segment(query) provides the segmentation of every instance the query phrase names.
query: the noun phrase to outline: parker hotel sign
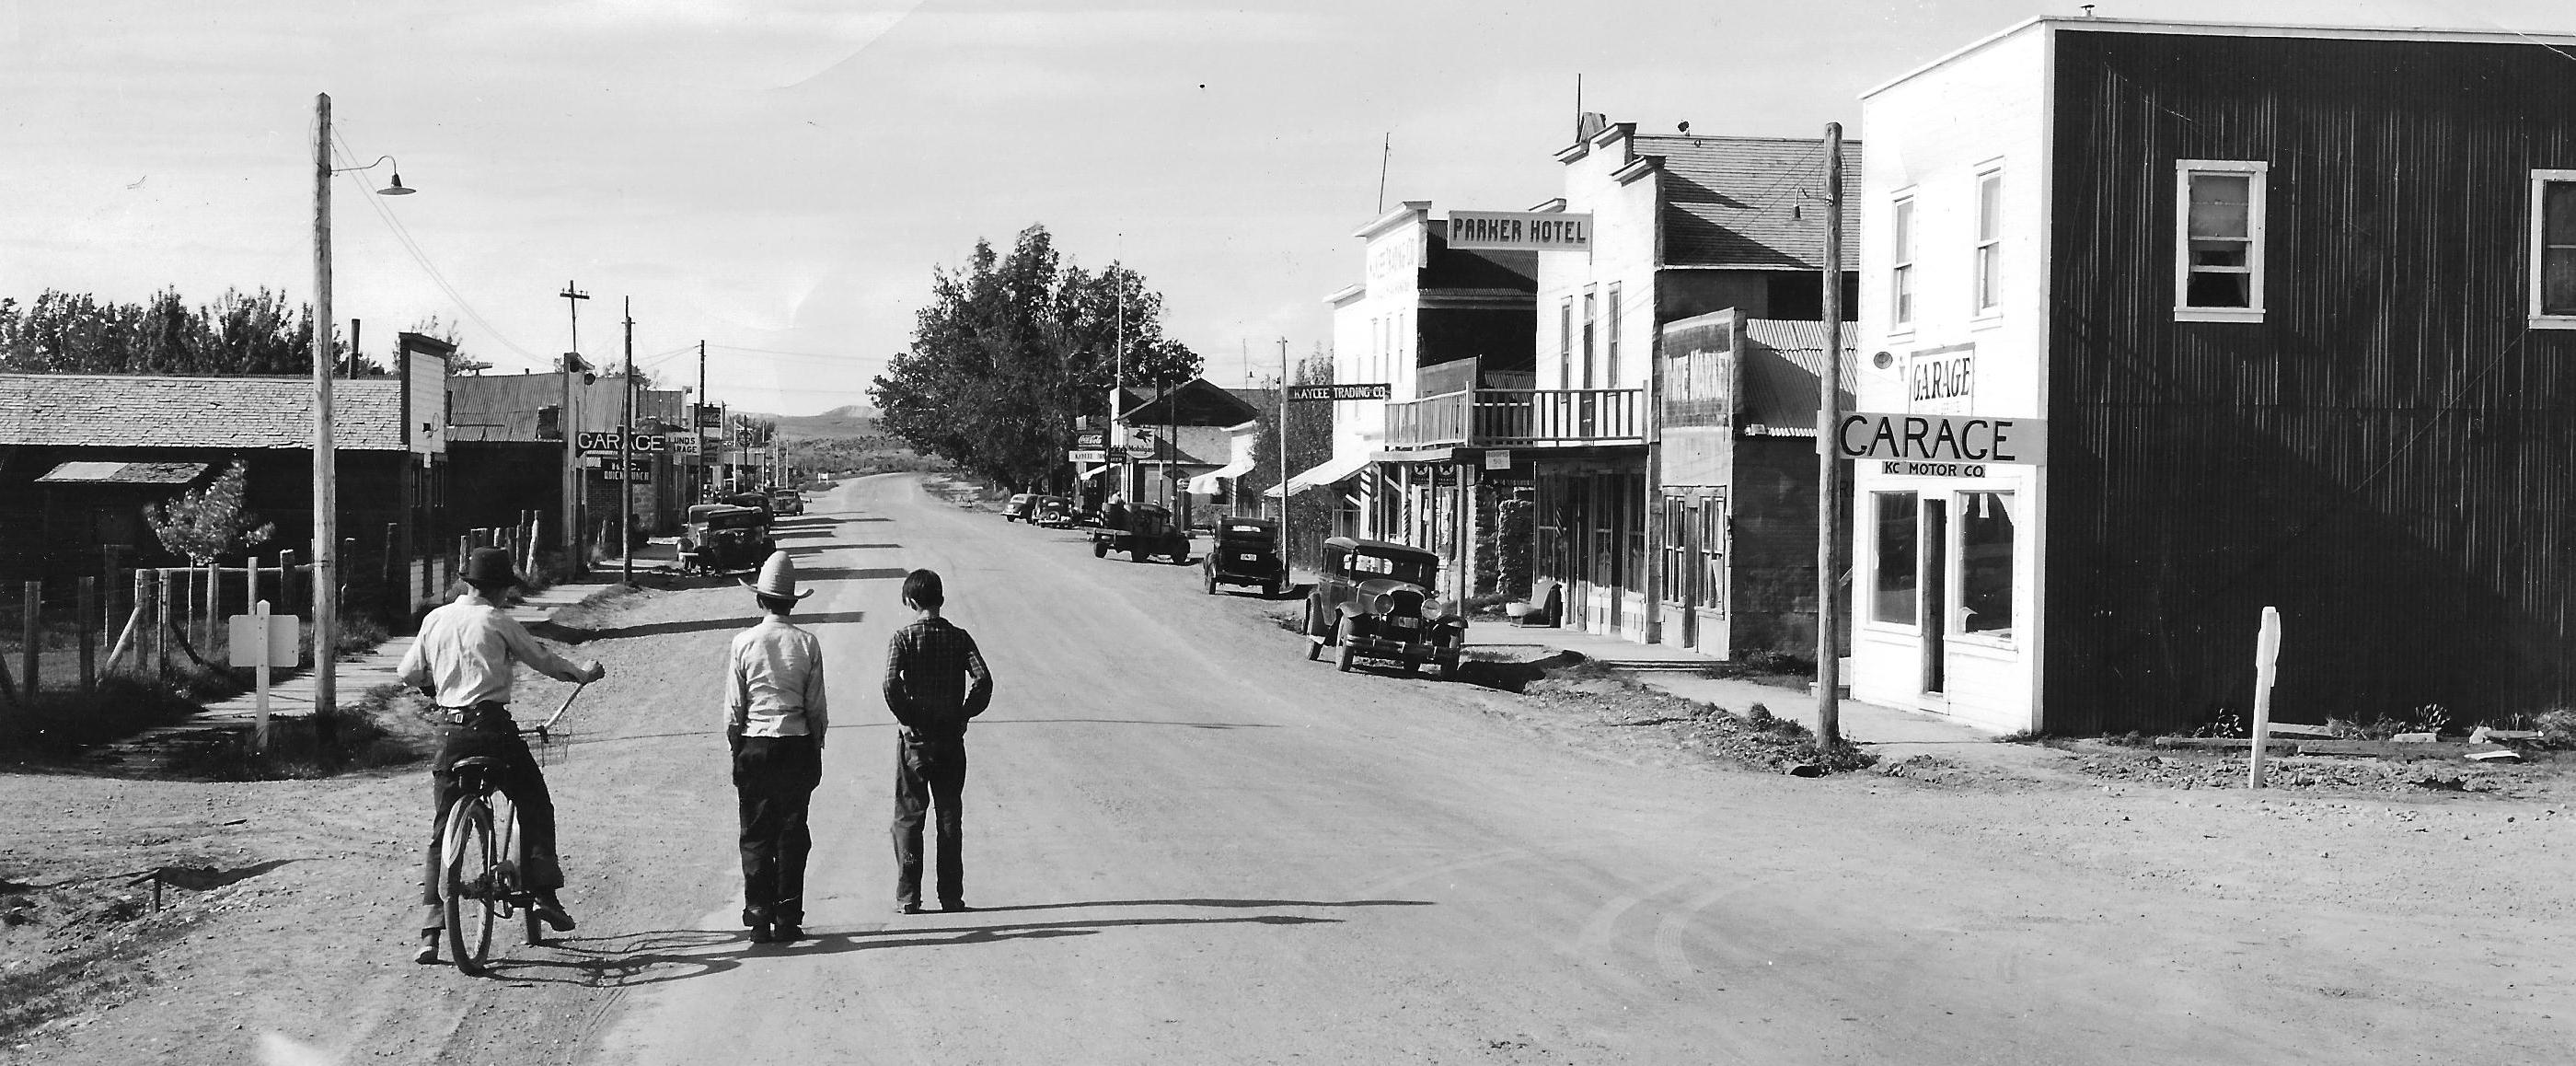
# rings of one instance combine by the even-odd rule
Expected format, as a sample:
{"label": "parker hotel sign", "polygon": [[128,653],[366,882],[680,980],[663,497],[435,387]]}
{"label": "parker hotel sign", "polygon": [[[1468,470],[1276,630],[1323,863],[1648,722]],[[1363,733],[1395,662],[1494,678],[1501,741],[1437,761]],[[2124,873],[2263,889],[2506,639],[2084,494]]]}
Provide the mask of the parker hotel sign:
{"label": "parker hotel sign", "polygon": [[1448,213],[1446,244],[1450,249],[1589,253],[1592,247],[1593,216],[1587,213],[1543,212],[1500,212],[1453,210]]}

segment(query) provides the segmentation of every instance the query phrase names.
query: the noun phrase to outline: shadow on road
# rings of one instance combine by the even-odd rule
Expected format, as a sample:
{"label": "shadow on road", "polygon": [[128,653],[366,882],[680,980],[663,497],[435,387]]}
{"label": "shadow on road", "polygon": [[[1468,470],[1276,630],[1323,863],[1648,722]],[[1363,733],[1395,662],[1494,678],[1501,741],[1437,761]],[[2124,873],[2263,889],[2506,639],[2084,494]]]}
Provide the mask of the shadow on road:
{"label": "shadow on road", "polygon": [[[762,616],[754,616],[667,622],[601,629],[588,629],[546,621],[531,623],[526,627],[530,633],[566,644],[579,644],[594,640],[656,636],[719,630],[740,630],[758,624]],[[863,621],[867,614],[862,610],[793,616],[792,620],[801,626],[818,624]]]}
{"label": "shadow on road", "polygon": [[[1116,928],[1234,924],[1285,926],[1339,923],[1338,919],[1285,915],[1262,915],[1241,917],[1113,919],[1003,924],[961,928],[884,929],[839,933],[809,931],[806,939],[788,944],[767,945],[750,943],[747,931],[667,930],[599,937],[564,938],[550,943],[570,959],[494,959],[490,965],[491,976],[505,980],[615,988],[635,987],[721,974],[760,958],[827,955],[888,948],[956,946],[996,942],[1092,935]],[[1218,905],[1259,906],[1260,902],[1211,901]],[[546,971],[573,971],[552,977]]]}
{"label": "shadow on road", "polygon": [[1538,660],[1519,662],[1473,660],[1461,661],[1456,681],[1517,694],[1523,692],[1528,684],[1544,677],[1548,670],[1569,667],[1583,660],[1581,656],[1569,651],[1561,651]]}
{"label": "shadow on road", "polygon": [[819,567],[815,568],[800,568],[797,575],[804,580],[871,580],[904,578],[910,571],[902,568],[853,568]]}
{"label": "shadow on road", "polygon": [[1274,723],[1238,723],[1080,718],[1029,719],[1021,718],[978,718],[975,725],[984,726],[1003,724],[1111,724],[1168,726],[1207,729],[1280,728]]}

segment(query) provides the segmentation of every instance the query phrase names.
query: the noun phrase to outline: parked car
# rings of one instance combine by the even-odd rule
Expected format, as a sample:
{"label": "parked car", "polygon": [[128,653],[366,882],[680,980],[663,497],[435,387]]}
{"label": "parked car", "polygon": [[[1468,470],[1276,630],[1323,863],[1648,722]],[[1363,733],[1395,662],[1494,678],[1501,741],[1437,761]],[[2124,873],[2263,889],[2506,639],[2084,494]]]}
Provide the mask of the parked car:
{"label": "parked car", "polygon": [[687,528],[678,541],[678,556],[683,571],[717,574],[750,571],[759,568],[776,547],[769,531],[770,514],[765,510],[724,504],[691,505],[686,514]]}
{"label": "parked car", "polygon": [[1128,551],[1132,561],[1141,563],[1154,556],[1165,556],[1176,564],[1189,562],[1191,544],[1187,533],[1174,523],[1167,508],[1152,503],[1125,506],[1124,528],[1095,529],[1090,535],[1096,557],[1103,557],[1112,551]]}
{"label": "parked car", "polygon": [[1037,494],[1019,493],[1011,496],[1003,509],[1002,514],[1006,521],[1025,521],[1030,519]]}
{"label": "parked car", "polygon": [[1275,598],[1287,587],[1288,569],[1280,550],[1278,522],[1274,519],[1254,517],[1222,517],[1214,525],[1215,542],[1202,561],[1205,593],[1215,595],[1219,585],[1252,585],[1261,588],[1265,596]]}
{"label": "parked car", "polygon": [[728,505],[761,511],[765,517],[773,513],[771,497],[766,492],[751,491],[725,495],[720,502]]}
{"label": "parked car", "polygon": [[1309,660],[1319,659],[1325,646],[1338,647],[1338,669],[1348,672],[1359,658],[1393,661],[1412,674],[1425,662],[1439,666],[1443,680],[1455,677],[1468,623],[1458,615],[1426,616],[1435,592],[1439,558],[1430,551],[1392,542],[1337,537],[1327,540],[1315,587],[1309,596],[1304,621]]}
{"label": "parked car", "polygon": [[783,515],[802,515],[804,511],[803,497],[799,491],[792,489],[779,489],[769,494],[773,513]]}
{"label": "parked car", "polygon": [[1041,495],[1034,501],[1030,520],[1035,524],[1051,528],[1067,528],[1076,524],[1073,502],[1065,496]]}

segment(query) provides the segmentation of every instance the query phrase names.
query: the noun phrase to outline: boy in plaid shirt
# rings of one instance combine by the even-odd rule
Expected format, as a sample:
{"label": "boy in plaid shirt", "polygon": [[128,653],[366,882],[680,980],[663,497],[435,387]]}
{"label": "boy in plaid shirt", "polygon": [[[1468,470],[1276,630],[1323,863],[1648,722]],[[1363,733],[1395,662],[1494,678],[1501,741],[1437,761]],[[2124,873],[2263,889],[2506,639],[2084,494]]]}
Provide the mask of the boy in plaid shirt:
{"label": "boy in plaid shirt", "polygon": [[936,889],[942,911],[963,911],[960,802],[966,767],[964,736],[969,720],[987,708],[993,681],[971,635],[941,617],[945,593],[938,573],[920,568],[909,573],[902,588],[903,602],[920,617],[894,634],[889,643],[883,689],[888,706],[900,724],[892,832],[897,868],[897,912],[920,914],[924,811],[934,812],[938,850]]}

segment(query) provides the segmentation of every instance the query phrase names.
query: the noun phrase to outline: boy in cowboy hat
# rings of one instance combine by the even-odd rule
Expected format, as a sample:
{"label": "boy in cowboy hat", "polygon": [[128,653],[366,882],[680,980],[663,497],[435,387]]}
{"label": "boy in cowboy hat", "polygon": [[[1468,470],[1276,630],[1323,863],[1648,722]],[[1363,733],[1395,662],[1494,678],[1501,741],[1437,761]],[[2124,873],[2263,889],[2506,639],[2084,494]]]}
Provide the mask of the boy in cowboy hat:
{"label": "boy in cowboy hat", "polygon": [[902,587],[903,603],[920,614],[917,620],[896,632],[890,641],[883,683],[884,697],[900,725],[892,834],[897,866],[897,912],[920,914],[924,815],[935,811],[937,858],[936,890],[943,911],[967,911],[962,898],[962,818],[960,804],[966,769],[965,731],[969,720],[987,708],[994,683],[972,636],[943,618],[944,588],[938,573],[918,568],[909,573]]}
{"label": "boy in cowboy hat", "polygon": [[811,843],[808,820],[811,793],[819,785],[828,718],[823,659],[818,639],[788,621],[795,604],[813,591],[798,592],[793,559],[783,551],[770,554],[751,589],[768,618],[733,638],[728,651],[725,720],[739,807],[739,846],[745,885],[743,920],[754,942],[787,942],[802,937],[802,889]]}
{"label": "boy in cowboy hat", "polygon": [[438,896],[439,842],[455,788],[452,764],[471,755],[499,760],[499,785],[512,801],[524,833],[526,885],[539,893],[534,912],[558,933],[576,926],[555,895],[564,882],[556,852],[555,813],[545,781],[508,711],[514,683],[514,663],[524,663],[556,679],[586,683],[605,677],[605,667],[594,660],[577,666],[538,643],[523,626],[500,608],[505,595],[519,583],[506,549],[480,547],[470,553],[461,579],[470,588],[453,602],[429,612],[399,667],[398,681],[427,693],[446,717],[433,768],[433,830],[424,865],[423,900],[426,906],[415,962],[437,963],[437,939],[445,924]]}

